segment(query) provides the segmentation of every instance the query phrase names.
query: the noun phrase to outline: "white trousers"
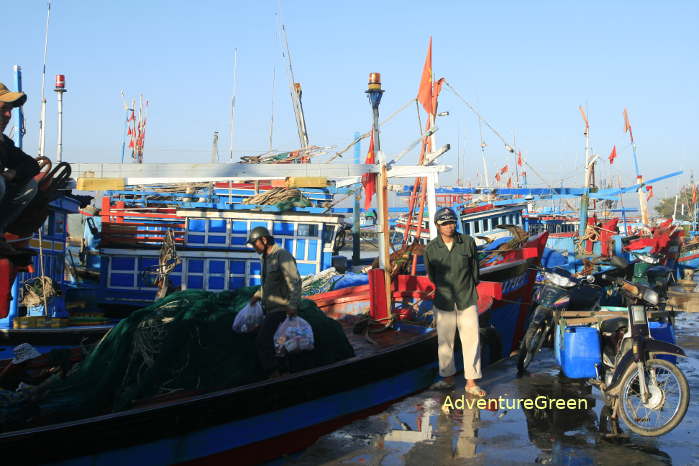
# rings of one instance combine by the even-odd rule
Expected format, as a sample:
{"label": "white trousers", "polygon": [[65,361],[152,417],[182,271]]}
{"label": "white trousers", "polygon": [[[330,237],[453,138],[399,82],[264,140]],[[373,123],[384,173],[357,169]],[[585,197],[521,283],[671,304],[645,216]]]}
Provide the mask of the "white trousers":
{"label": "white trousers", "polygon": [[454,360],[454,348],[455,332],[458,327],[462,349],[464,365],[464,379],[478,379],[482,377],[481,371],[479,329],[477,306],[473,305],[463,310],[445,311],[435,308],[436,327],[438,336],[439,373],[441,377],[448,377],[454,375],[456,371]]}

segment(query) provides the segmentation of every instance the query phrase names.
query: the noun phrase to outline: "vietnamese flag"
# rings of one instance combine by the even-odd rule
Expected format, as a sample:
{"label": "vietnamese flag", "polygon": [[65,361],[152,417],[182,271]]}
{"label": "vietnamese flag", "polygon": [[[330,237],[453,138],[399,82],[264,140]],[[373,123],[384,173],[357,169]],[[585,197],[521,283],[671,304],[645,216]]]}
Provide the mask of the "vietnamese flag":
{"label": "vietnamese flag", "polygon": [[[365,192],[365,202],[364,207],[366,211],[371,208],[371,202],[376,190],[376,173],[368,173],[363,175],[362,176],[362,182]],[[374,141],[373,132],[372,130],[370,141],[369,150],[364,164],[375,164]]]}
{"label": "vietnamese flag", "polygon": [[692,190],[692,204],[696,204],[697,198],[697,192],[696,185],[693,185]]}
{"label": "vietnamese flag", "polygon": [[500,171],[500,173],[501,175],[507,173],[508,171],[508,165],[505,165]]}
{"label": "vietnamese flag", "polygon": [[428,50],[424,65],[418,92],[417,97],[418,102],[420,102],[425,110],[429,114],[434,114],[433,101],[432,70],[432,38],[430,37],[428,46]]}
{"label": "vietnamese flag", "polygon": [[523,166],[523,161],[521,151],[518,152],[517,163],[520,167]]}
{"label": "vietnamese flag", "polygon": [[609,156],[608,157],[610,165],[614,163],[614,161],[617,156],[616,150],[616,146],[614,145],[612,150]]}
{"label": "vietnamese flag", "polygon": [[498,171],[495,175],[495,178],[497,182],[499,182],[501,178],[501,176],[499,172]]}

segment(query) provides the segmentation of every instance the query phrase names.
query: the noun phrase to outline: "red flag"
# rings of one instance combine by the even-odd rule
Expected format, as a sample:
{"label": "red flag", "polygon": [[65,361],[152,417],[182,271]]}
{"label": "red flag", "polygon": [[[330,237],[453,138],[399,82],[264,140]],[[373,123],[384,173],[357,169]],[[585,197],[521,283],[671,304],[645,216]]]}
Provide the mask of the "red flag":
{"label": "red flag", "polygon": [[430,36],[428,50],[424,65],[418,92],[417,99],[422,105],[425,110],[428,114],[434,114],[433,103],[433,98],[432,93],[433,89],[432,82],[432,39]]}
{"label": "red flag", "polygon": [[438,97],[441,91],[442,86],[445,80],[445,78],[440,78],[440,79],[433,83],[432,90],[432,110],[436,113],[438,105]]}
{"label": "red flag", "polygon": [[633,137],[632,130],[627,110],[625,107],[623,112],[624,118],[624,131],[629,133],[632,144],[633,142]]}
{"label": "red flag", "polygon": [[[371,208],[371,201],[376,190],[376,173],[369,173],[362,176],[362,182],[365,192],[365,203],[364,207],[366,211]],[[375,164],[374,142],[373,131],[372,131],[368,153],[364,164]]]}
{"label": "red flag", "polygon": [[579,106],[579,110],[585,123],[585,126],[586,130],[589,129],[589,123],[583,108],[582,106]]}
{"label": "red flag", "polygon": [[692,204],[696,204],[697,198],[697,192],[696,185],[693,185],[692,190]]}
{"label": "red flag", "polygon": [[646,185],[646,191],[648,192],[647,199],[648,200],[650,200],[653,196],[653,189],[652,185]]}
{"label": "red flag", "polygon": [[506,165],[500,170],[500,174],[504,174],[508,172],[508,165]]}
{"label": "red flag", "polygon": [[499,182],[501,178],[501,176],[499,172],[498,171],[495,175],[495,178],[497,182]]}
{"label": "red flag", "polygon": [[523,166],[523,161],[521,151],[518,152],[517,163],[520,167]]}
{"label": "red flag", "polygon": [[616,150],[616,146],[614,145],[612,150],[609,156],[608,155],[610,165],[614,163],[614,161],[617,156]]}
{"label": "red flag", "polygon": [[508,177],[507,183],[507,187],[510,188],[512,187],[512,178],[510,177]]}

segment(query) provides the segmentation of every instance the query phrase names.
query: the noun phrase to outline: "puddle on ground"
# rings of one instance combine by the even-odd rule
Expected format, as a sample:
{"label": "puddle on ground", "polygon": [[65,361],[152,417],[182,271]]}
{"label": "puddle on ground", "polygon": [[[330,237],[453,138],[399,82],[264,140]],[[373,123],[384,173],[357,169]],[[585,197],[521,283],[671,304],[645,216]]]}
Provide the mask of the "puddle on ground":
{"label": "puddle on ground", "polygon": [[[490,405],[483,409],[468,406],[467,400],[477,401],[464,395],[463,388],[450,393],[428,390],[398,402],[382,413],[357,421],[321,438],[305,451],[281,460],[276,464],[303,465],[425,465],[484,464],[521,465],[525,464],[608,465],[640,465],[699,464],[699,337],[699,314],[686,313],[677,317],[677,342],[686,349],[690,357],[679,363],[688,380],[692,394],[689,409],[682,423],[670,433],[656,438],[638,436],[621,425],[628,438],[611,440],[600,433],[600,412],[603,406],[598,390],[584,383],[561,379],[551,350],[543,350],[531,365],[529,373],[516,378],[516,365],[513,359],[488,367],[480,384],[489,392]],[[530,409],[516,405],[513,399],[535,398],[540,396],[564,400],[572,408],[558,409],[554,406]],[[445,401],[456,402],[463,394],[465,403],[455,405],[458,409],[442,409]]]}

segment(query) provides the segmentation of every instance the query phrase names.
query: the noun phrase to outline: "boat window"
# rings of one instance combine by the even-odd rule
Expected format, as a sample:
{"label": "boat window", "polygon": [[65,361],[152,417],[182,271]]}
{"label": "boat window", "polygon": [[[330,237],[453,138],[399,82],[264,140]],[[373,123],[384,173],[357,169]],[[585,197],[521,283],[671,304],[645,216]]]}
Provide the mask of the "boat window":
{"label": "boat window", "polygon": [[318,225],[312,224],[298,224],[297,229],[297,236],[304,236],[309,237],[307,236],[318,237]]}
{"label": "boat window", "polygon": [[335,229],[333,225],[327,224],[323,226],[323,242],[326,244],[330,243],[333,240],[334,234]]}
{"label": "boat window", "polygon": [[471,231],[470,224],[470,222],[463,222],[463,226],[464,232],[466,235],[470,235]]}
{"label": "boat window", "polygon": [[491,230],[496,228],[499,223],[499,217],[492,217],[491,220]]}
{"label": "boat window", "polygon": [[474,228],[474,233],[479,233],[480,231],[480,220],[476,220],[473,222]]}

